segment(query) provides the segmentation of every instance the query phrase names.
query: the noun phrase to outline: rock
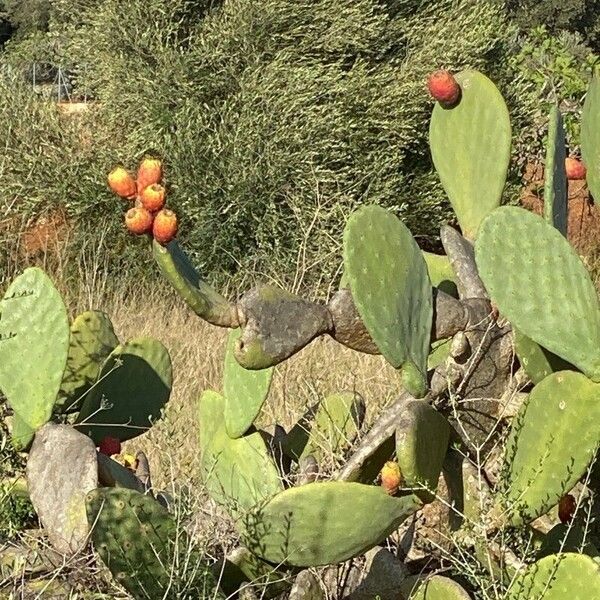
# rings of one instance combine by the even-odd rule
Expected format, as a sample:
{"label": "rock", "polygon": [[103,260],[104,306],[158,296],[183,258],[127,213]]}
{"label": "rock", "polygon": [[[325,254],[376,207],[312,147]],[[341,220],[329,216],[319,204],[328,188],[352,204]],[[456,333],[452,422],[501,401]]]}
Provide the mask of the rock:
{"label": "rock", "polygon": [[380,547],[375,547],[365,554],[366,561],[363,573],[363,578],[356,589],[345,598],[345,600],[372,600],[377,597],[381,600],[398,600],[398,589],[401,583],[408,577],[409,573],[405,565],[389,551]]}
{"label": "rock", "polygon": [[314,574],[308,570],[304,570],[298,574],[290,592],[289,600],[325,600],[325,596],[319,582]]}
{"label": "rock", "polygon": [[67,425],[48,423],[37,432],[29,454],[27,465],[27,478],[31,501],[52,546],[59,552],[69,555],[81,549],[86,543],[89,530],[85,505],[85,497],[88,492],[98,487],[98,471],[95,446],[91,439]]}

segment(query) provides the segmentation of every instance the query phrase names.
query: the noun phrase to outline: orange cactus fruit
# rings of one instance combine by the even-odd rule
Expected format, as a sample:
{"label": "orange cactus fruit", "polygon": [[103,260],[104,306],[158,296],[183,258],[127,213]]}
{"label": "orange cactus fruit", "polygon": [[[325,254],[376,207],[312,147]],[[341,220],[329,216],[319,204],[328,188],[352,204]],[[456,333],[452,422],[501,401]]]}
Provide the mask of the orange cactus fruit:
{"label": "orange cactus fruit", "polygon": [[576,500],[574,496],[569,493],[561,498],[558,507],[558,513],[559,519],[563,524],[567,524],[571,522],[575,513],[576,509]]}
{"label": "orange cactus fruit", "polygon": [[160,210],[164,207],[166,198],[166,190],[161,184],[153,184],[146,187],[141,193],[139,198],[142,206],[150,212],[156,212]]}
{"label": "orange cactus fruit", "polygon": [[572,180],[582,180],[586,178],[586,167],[581,161],[576,158],[572,157],[567,157],[565,160],[565,167],[567,179]]}
{"label": "orange cactus fruit", "polygon": [[390,495],[395,495],[398,491],[402,482],[402,477],[399,465],[393,461],[387,461],[384,465],[380,472],[381,487]]}
{"label": "orange cactus fruit", "polygon": [[435,100],[446,106],[454,105],[460,99],[461,89],[453,74],[446,70],[439,70],[429,75],[427,83],[429,91]]}
{"label": "orange cactus fruit", "polygon": [[161,244],[165,245],[175,238],[178,230],[178,223],[176,214],[172,211],[168,209],[163,209],[156,214],[153,225],[153,235],[155,240]]}
{"label": "orange cactus fruit", "polygon": [[150,232],[152,230],[153,222],[153,217],[151,213],[144,208],[135,207],[128,210],[125,216],[125,223],[128,230],[132,233],[138,235]]}
{"label": "orange cactus fruit", "polygon": [[137,175],[137,185],[140,192],[141,193],[149,186],[160,183],[163,175],[162,168],[162,163],[159,159],[153,158],[144,158],[140,164]]}
{"label": "orange cactus fruit", "polygon": [[116,167],[108,174],[108,184],[112,191],[122,198],[133,199],[137,196],[137,189],[136,182],[130,173],[122,167]]}

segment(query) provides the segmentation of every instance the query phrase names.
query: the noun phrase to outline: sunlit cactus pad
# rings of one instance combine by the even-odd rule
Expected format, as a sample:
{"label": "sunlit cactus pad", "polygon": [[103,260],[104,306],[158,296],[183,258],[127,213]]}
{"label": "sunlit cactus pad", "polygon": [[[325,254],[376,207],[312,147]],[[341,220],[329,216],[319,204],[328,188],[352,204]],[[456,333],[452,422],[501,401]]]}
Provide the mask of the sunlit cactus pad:
{"label": "sunlit cactus pad", "polygon": [[402,222],[391,213],[382,207],[372,205],[360,208],[350,216],[344,232],[344,266],[354,301],[367,329],[384,357],[396,368],[404,367],[404,382],[411,393],[420,397],[426,392],[426,373],[433,313],[431,285],[423,255],[410,232]]}
{"label": "sunlit cactus pad", "polygon": [[600,308],[596,291],[588,272],[570,244],[560,232],[541,217],[520,207],[500,207],[483,222],[476,244],[476,259],[480,274],[489,293],[498,306],[501,314],[508,319],[515,328],[548,350],[574,365],[595,381],[600,381]]}
{"label": "sunlit cactus pad", "polygon": [[500,204],[509,166],[511,143],[511,129],[509,113],[502,95],[493,83],[484,75],[476,71],[465,71],[456,75],[456,79],[461,87],[461,98],[457,105],[448,109],[436,103],[431,117],[429,139],[434,165],[459,221],[463,234],[469,239],[474,239],[480,224],[484,218]]}
{"label": "sunlit cactus pad", "polygon": [[563,371],[550,375],[536,386],[514,421],[507,445],[508,474],[507,487],[507,497],[510,519],[513,523],[528,522],[544,514],[558,503],[559,499],[573,487],[584,474],[594,455],[595,448],[600,442],[600,432],[596,425],[600,420],[600,384],[593,383],[580,373]]}
{"label": "sunlit cactus pad", "polygon": [[0,388],[12,408],[30,429],[36,430],[49,420],[61,383],[66,364],[69,345],[69,326],[66,308],[60,294],[44,271],[36,267],[27,269],[11,283],[0,303]]}
{"label": "sunlit cactus pad", "polygon": [[236,438],[242,435],[248,430],[259,413],[268,394],[273,373],[273,368],[258,370],[248,370],[239,365],[234,355],[234,347],[241,334],[240,328],[230,331],[228,339],[224,365],[223,382],[223,391],[225,399],[224,415],[227,432],[230,437]]}
{"label": "sunlit cactus pad", "polygon": [[225,426],[224,413],[225,399],[215,392],[207,391],[202,394],[199,402],[198,411],[201,468],[203,480],[213,500],[234,514],[243,514],[260,502],[269,498],[283,489],[277,468],[260,433],[255,431],[235,439],[229,437]]}
{"label": "sunlit cactus pad", "polygon": [[338,481],[318,483],[312,483],[285,490],[263,505],[257,507],[245,517],[243,537],[248,548],[262,558],[276,564],[281,563],[296,566],[315,566],[338,563],[365,552],[384,539],[421,506],[416,496],[390,497],[381,487]]}
{"label": "sunlit cactus pad", "polygon": [[439,575],[435,575],[428,577],[410,576],[400,585],[401,600],[470,600],[470,596],[460,584],[446,577]]}
{"label": "sunlit cactus pad", "polygon": [[162,343],[151,338],[137,338],[117,347],[104,363],[98,380],[87,395],[77,419],[77,427],[98,443],[106,436],[115,437],[122,441],[130,439],[146,432],[161,415],[162,410],[170,396],[172,384],[172,366],[169,353]]}
{"label": "sunlit cactus pad", "polygon": [[515,578],[506,597],[507,600],[600,600],[600,565],[593,559],[584,555],[572,553],[565,553],[546,557],[529,566]]}

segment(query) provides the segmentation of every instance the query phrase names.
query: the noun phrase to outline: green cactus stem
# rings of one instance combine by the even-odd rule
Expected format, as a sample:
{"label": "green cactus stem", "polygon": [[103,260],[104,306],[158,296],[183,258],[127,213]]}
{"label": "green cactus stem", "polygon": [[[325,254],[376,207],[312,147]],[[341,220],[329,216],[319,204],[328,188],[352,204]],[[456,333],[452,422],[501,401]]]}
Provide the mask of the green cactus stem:
{"label": "green cactus stem", "polygon": [[565,137],[562,116],[556,104],[551,109],[549,117],[548,136],[545,169],[544,204],[544,218],[566,237],[567,233],[567,182],[565,166],[566,153],[565,144]]}

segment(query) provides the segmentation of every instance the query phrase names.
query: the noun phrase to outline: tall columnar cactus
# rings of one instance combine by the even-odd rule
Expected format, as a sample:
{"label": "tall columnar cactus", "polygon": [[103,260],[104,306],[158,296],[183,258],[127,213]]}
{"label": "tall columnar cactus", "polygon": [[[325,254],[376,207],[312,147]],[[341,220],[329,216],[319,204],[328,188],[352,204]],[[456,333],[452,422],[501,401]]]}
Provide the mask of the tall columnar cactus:
{"label": "tall columnar cactus", "polygon": [[379,206],[367,206],[356,211],[349,219],[344,234],[344,266],[354,301],[367,329],[383,355],[394,368],[402,368],[403,385],[418,398],[424,396],[427,390],[426,376],[433,312],[431,286],[426,264],[420,250],[410,232],[403,223],[389,212]]}
{"label": "tall columnar cactus", "polygon": [[170,396],[172,384],[172,367],[169,353],[162,343],[151,338],[137,338],[117,347],[104,362],[98,380],[86,396],[76,422],[77,428],[98,442],[107,436],[115,437],[122,441],[133,438],[147,431],[160,416],[162,410]]}
{"label": "tall columnar cactus", "polygon": [[566,153],[565,144],[565,136],[562,117],[557,105],[552,107],[549,117],[548,140],[545,169],[544,204],[544,216],[546,220],[565,236],[567,235],[567,182],[565,166]]}
{"label": "tall columnar cactus", "polygon": [[12,282],[0,303],[0,388],[20,421],[33,431],[37,430],[50,419],[54,403],[61,385],[69,348],[69,326],[66,308],[60,295],[50,279],[41,269],[33,267],[27,269]]}
{"label": "tall columnar cactus", "polygon": [[457,105],[448,109],[437,103],[431,116],[429,139],[434,165],[455,212],[464,235],[471,240],[475,238],[480,224],[487,214],[500,205],[509,165],[511,142],[511,128],[508,110],[501,94],[489,79],[477,71],[465,71],[455,76],[461,88],[461,98]]}

